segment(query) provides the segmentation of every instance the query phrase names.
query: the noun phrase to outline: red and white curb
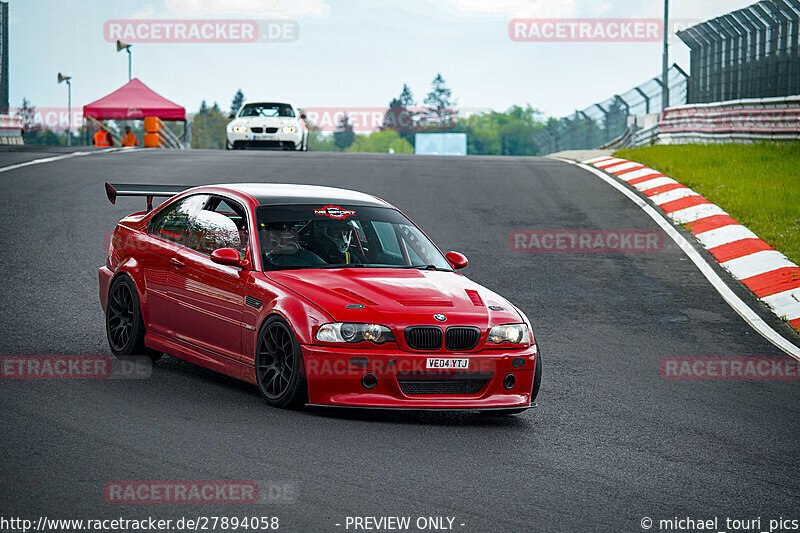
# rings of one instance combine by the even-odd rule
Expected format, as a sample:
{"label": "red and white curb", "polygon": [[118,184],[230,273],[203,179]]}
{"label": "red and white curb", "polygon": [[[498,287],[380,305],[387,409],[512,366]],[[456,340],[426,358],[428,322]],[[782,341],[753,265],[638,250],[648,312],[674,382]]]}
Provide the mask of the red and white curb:
{"label": "red and white curb", "polygon": [[785,320],[795,328],[800,329],[800,268],[730,216],[726,212],[691,189],[653,169],[632,161],[611,157],[599,157],[583,162],[618,177],[639,191],[663,211],[670,220],[686,226],[724,269],[746,286],[780,318]]}

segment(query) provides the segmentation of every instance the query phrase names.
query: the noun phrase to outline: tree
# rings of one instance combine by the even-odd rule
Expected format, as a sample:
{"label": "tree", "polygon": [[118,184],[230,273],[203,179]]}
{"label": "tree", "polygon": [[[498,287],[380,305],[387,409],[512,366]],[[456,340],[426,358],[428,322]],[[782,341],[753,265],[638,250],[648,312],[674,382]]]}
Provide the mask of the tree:
{"label": "tree", "polygon": [[334,140],[334,144],[338,149],[343,151],[353,144],[355,136],[352,125],[346,113],[345,113],[337,125],[337,130],[333,133]]}
{"label": "tree", "polygon": [[238,89],[233,98],[231,105],[231,115],[236,115],[241,107],[244,101],[244,95],[241,89]]}
{"label": "tree", "polygon": [[219,149],[224,149],[226,141],[226,127],[229,120],[222,112],[216,104],[209,109],[204,99],[202,103],[199,111],[191,117],[191,148]]}
{"label": "tree", "polygon": [[385,113],[383,122],[379,129],[383,130],[398,130],[400,127],[400,116],[403,111],[403,109],[399,99],[394,98],[389,102],[389,107]]}
{"label": "tree", "polygon": [[501,144],[501,155],[538,155],[538,149],[533,145],[532,134],[541,126],[537,119],[540,113],[529,105],[527,107],[513,106],[504,113],[498,132]]}
{"label": "tree", "polygon": [[50,130],[34,129],[36,130],[26,131],[23,137],[25,144],[36,145],[62,145],[66,144],[66,135],[59,135]]}
{"label": "tree", "polygon": [[22,123],[23,130],[27,132],[33,130],[35,127],[35,121],[36,109],[27,98],[23,98],[21,107],[18,112],[19,117]]}
{"label": "tree", "polygon": [[400,102],[403,108],[408,109],[414,106],[415,102],[411,91],[407,84],[404,83],[403,88],[399,97]]}
{"label": "tree", "polygon": [[389,153],[406,153],[410,154],[414,153],[414,148],[408,141],[401,137],[398,132],[390,130],[372,132],[370,135],[356,135],[353,144],[345,151],[350,152],[366,152]]}
{"label": "tree", "polygon": [[468,153],[472,154],[493,155],[537,155],[539,151],[533,140],[533,134],[544,126],[540,118],[541,113],[529,105],[525,107],[513,106],[503,113],[495,112],[473,115],[469,117],[459,119],[452,128],[453,132],[468,133]]}
{"label": "tree", "polygon": [[328,151],[326,152],[338,151],[335,145],[333,136],[326,134],[321,131],[321,128],[313,124],[309,123],[308,126],[308,147],[309,151]]}
{"label": "tree", "polygon": [[401,92],[398,98],[393,98],[389,104],[389,108],[385,114],[383,124],[380,130],[393,130],[399,132],[399,135],[411,143],[413,139],[415,127],[415,114],[410,108],[415,105],[410,88],[405,83]]}
{"label": "tree", "polygon": [[432,82],[432,86],[423,103],[427,108],[429,123],[432,119],[441,129],[451,125],[455,118],[455,113],[453,109],[456,103],[452,98],[452,91],[446,86],[445,81],[439,72]]}

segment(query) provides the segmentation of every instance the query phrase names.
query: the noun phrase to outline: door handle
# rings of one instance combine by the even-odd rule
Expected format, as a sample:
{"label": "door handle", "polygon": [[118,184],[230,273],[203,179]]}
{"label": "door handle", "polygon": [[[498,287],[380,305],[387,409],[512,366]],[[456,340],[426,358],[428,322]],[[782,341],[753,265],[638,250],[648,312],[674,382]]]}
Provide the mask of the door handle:
{"label": "door handle", "polygon": [[186,266],[184,262],[177,258],[171,258],[170,260],[171,264],[179,268],[185,267]]}

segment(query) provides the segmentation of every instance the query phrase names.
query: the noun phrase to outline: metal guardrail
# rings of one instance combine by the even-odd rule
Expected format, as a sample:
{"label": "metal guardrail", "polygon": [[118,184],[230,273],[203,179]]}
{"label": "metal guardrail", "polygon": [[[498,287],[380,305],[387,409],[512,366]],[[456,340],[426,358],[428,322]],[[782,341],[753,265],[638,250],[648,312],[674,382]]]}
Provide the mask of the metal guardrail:
{"label": "metal guardrail", "polygon": [[630,146],[633,141],[633,138],[637,130],[636,126],[632,125],[625,130],[622,135],[611,141],[598,147],[598,149],[602,150],[609,149],[616,149],[628,146]]}
{"label": "metal guardrail", "polygon": [[184,149],[184,145],[178,137],[162,122],[160,128],[158,132],[161,142],[161,148],[180,149]]}
{"label": "metal guardrail", "polygon": [[681,106],[668,109],[662,113],[657,124],[652,127],[632,132],[629,141],[622,146],[638,146],[655,144],[715,143],[732,142],[747,143],[761,141],[800,141],[800,96],[757,99],[746,99],[712,103]]}
{"label": "metal guardrail", "polygon": [[[628,91],[614,96],[560,119],[554,119],[544,128],[535,132],[532,137],[533,142],[538,148],[541,155],[567,150],[589,149],[612,142],[627,131],[634,117],[662,112],[662,82],[660,77],[656,77]],[[668,80],[672,104],[683,104],[687,102],[688,75],[675,64],[668,70]]]}
{"label": "metal guardrail", "polygon": [[[678,83],[677,98],[672,98],[671,105],[687,103],[694,105],[671,107],[665,110],[650,106],[651,101],[659,102],[660,85],[646,90],[641,86],[596,106],[605,116],[592,116],[585,110],[552,122],[532,138],[543,155],[564,149],[613,148],[646,144],[774,141],[800,140],[800,96],[800,76],[800,0],[763,0],[750,6],[693,26],[676,34],[691,48],[691,77],[674,65],[670,73],[670,87]],[[633,93],[643,97],[634,107],[628,104]],[[682,75],[676,81],[674,71]],[[641,109],[644,101],[648,109]],[[661,113],[657,121],[654,113]]]}
{"label": "metal guardrail", "polygon": [[800,94],[800,0],[764,0],[750,6],[707,21],[678,32],[677,36],[691,48],[691,64],[688,103],[704,103],[754,97],[770,97]]}

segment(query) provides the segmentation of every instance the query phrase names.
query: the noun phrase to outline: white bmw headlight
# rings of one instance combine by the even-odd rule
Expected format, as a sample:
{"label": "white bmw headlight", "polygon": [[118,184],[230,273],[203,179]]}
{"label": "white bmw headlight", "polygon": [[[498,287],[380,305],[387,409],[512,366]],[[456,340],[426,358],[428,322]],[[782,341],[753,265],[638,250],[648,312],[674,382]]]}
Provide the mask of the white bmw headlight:
{"label": "white bmw headlight", "polygon": [[329,323],[321,326],[316,334],[316,339],[321,342],[342,343],[356,343],[364,341],[369,341],[376,344],[380,344],[394,340],[393,333],[385,326],[374,324],[352,323]]}
{"label": "white bmw headlight", "polygon": [[495,344],[499,344],[503,342],[510,342],[513,344],[530,344],[530,334],[526,325],[524,324],[509,324],[507,325],[501,325],[493,327],[489,333],[488,340]]}
{"label": "white bmw headlight", "polygon": [[284,126],[282,130],[284,134],[290,134],[295,133],[296,129],[294,126]]}
{"label": "white bmw headlight", "polygon": [[232,127],[232,131],[235,133],[246,133],[247,128],[246,127],[246,126],[241,125],[237,125]]}

